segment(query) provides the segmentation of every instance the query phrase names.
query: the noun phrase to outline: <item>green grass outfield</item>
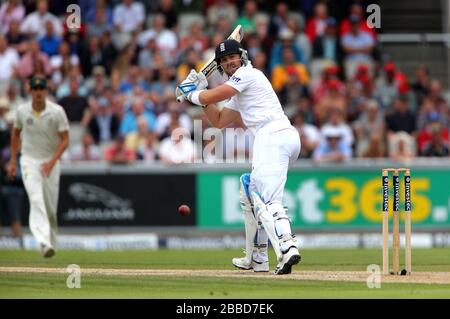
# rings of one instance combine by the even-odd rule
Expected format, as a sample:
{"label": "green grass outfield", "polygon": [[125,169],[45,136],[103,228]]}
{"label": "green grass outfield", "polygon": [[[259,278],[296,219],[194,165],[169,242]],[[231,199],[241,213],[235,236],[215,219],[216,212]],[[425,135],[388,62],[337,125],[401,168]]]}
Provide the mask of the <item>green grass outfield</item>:
{"label": "green grass outfield", "polygon": [[[450,279],[443,284],[402,282],[403,283],[382,282],[379,289],[368,289],[366,282],[310,280],[296,279],[292,276],[277,276],[269,274],[256,278],[253,272],[236,270],[231,265],[231,258],[243,255],[240,250],[187,250],[105,251],[101,252],[83,251],[59,251],[53,259],[43,259],[37,251],[0,250],[0,298],[237,298],[394,298],[450,298]],[[365,272],[368,264],[381,264],[381,249],[304,249],[302,253],[302,262],[294,268],[293,274],[304,271],[327,271],[331,272],[350,271]],[[450,276],[450,248],[413,249],[413,273],[430,272],[446,272]],[[117,269],[132,272],[128,274],[81,274],[81,289],[69,289],[66,285],[67,274],[64,269],[71,264],[78,264],[82,269]],[[57,268],[59,272],[48,271],[41,273],[1,271],[1,267],[18,267]],[[196,272],[197,276],[185,275],[151,275],[151,270],[191,270]],[[150,270],[150,274],[134,275],[133,270]],[[213,275],[216,270],[230,275],[217,277]],[[271,254],[271,272],[275,265],[275,257]]]}

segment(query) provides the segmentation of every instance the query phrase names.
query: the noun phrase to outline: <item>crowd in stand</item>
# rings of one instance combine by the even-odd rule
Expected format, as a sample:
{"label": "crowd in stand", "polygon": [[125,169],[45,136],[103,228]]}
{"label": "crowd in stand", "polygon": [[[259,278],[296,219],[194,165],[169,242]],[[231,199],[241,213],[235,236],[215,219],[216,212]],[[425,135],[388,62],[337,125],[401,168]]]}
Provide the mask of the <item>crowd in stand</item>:
{"label": "crowd in stand", "polygon": [[[253,65],[267,75],[293,125],[299,130],[302,142],[301,159],[310,158],[318,162],[328,161],[339,162],[351,158],[373,158],[386,157],[401,160],[422,156],[449,156],[449,107],[439,81],[435,80],[424,65],[418,65],[415,78],[407,78],[394,62],[380,52],[377,38],[379,30],[370,28],[366,21],[365,2],[308,0],[283,2],[247,0],[193,0],[189,1],[173,0],[146,1],[126,0],[79,0],[81,24],[71,28],[66,20],[72,12],[65,12],[70,1],[31,1],[7,0],[0,7],[0,145],[2,161],[7,161],[9,132],[16,108],[30,99],[27,81],[32,74],[45,74],[49,80],[49,97],[64,107],[71,125],[71,144],[64,156],[65,161],[106,161],[113,163],[151,162],[160,160],[169,164],[192,161],[194,154],[194,120],[202,120],[202,129],[209,126],[200,109],[187,104],[178,104],[174,98],[175,87],[193,67],[198,70],[214,51],[215,46],[229,35],[236,25],[242,24],[245,34],[243,44]],[[223,140],[223,153],[243,157],[249,157],[250,143],[227,143],[247,136],[231,131]],[[212,87],[227,80],[217,73],[209,79]],[[172,137],[172,132],[178,128],[191,133]],[[235,122],[232,128],[243,128],[242,122]],[[204,158],[205,162],[214,163],[214,158]]]}

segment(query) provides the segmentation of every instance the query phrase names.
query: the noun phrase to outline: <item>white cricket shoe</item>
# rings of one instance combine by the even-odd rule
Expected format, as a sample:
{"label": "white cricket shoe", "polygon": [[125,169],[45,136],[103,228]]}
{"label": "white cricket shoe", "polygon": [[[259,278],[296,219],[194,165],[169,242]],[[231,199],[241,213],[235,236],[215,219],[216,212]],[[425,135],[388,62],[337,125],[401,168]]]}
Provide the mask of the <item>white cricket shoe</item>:
{"label": "white cricket shoe", "polygon": [[253,269],[254,272],[268,272],[269,270],[269,262],[267,261],[259,261],[253,260],[249,262],[245,257],[241,257],[243,258],[233,258],[232,261],[233,265],[238,268],[241,269],[245,270],[249,270]]}
{"label": "white cricket shoe", "polygon": [[54,256],[55,254],[56,253],[54,248],[47,246],[43,244],[41,244],[41,253],[44,258],[50,258]]}
{"label": "white cricket shoe", "polygon": [[248,260],[246,257],[238,258],[232,258],[232,262],[234,266],[240,269],[247,270],[253,269],[254,272],[269,272],[269,262],[267,252],[267,248],[264,249],[256,249],[253,253],[252,260]]}
{"label": "white cricket shoe", "polygon": [[290,274],[292,270],[292,266],[299,263],[301,259],[299,252],[297,248],[293,246],[291,246],[287,252],[283,253],[283,255],[282,259],[278,264],[276,268],[275,273],[277,275]]}

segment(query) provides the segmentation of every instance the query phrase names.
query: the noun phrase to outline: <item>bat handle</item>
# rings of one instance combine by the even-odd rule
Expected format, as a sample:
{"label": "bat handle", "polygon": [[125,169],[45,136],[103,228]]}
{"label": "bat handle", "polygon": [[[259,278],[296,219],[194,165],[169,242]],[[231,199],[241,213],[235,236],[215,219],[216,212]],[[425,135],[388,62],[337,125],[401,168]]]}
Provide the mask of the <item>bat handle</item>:
{"label": "bat handle", "polygon": [[176,99],[178,103],[181,103],[185,100],[183,95],[179,95],[181,96],[177,96]]}

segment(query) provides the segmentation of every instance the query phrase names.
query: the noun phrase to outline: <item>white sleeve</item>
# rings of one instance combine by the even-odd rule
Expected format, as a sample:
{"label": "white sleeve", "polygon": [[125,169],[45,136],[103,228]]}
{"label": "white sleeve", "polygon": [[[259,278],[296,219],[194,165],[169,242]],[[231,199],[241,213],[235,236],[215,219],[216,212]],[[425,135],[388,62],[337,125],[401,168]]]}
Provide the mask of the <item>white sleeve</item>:
{"label": "white sleeve", "polygon": [[238,104],[236,102],[235,96],[234,96],[232,97],[231,97],[227,103],[225,103],[224,107],[228,108],[235,111],[239,112]]}
{"label": "white sleeve", "polygon": [[237,91],[242,92],[248,88],[255,80],[255,78],[252,72],[248,72],[250,71],[246,68],[244,67],[241,67],[233,74],[225,84],[230,86],[236,89]]}
{"label": "white sleeve", "polygon": [[21,113],[19,108],[18,108],[15,113],[14,120],[14,128],[21,130],[23,126],[22,123],[22,121],[20,115]]}
{"label": "white sleeve", "polygon": [[69,124],[67,116],[63,108],[62,107],[59,109],[58,116],[58,132],[69,131]]}

